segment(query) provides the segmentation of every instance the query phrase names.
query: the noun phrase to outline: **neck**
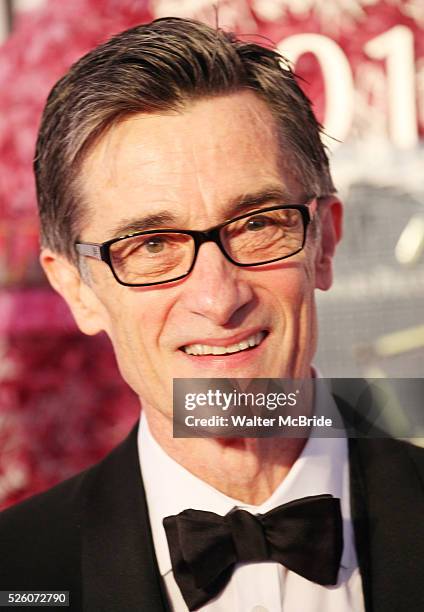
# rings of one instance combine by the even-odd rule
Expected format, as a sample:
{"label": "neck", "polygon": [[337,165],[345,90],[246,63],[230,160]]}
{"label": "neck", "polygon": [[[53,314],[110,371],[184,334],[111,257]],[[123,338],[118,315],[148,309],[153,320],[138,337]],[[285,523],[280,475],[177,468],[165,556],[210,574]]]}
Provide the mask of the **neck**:
{"label": "neck", "polygon": [[306,443],[306,438],[183,438],[172,438],[172,422],[168,417],[149,406],[145,406],[146,416],[152,435],[167,454],[178,463],[197,477],[228,496],[249,504],[258,505],[268,499],[287,475]]}

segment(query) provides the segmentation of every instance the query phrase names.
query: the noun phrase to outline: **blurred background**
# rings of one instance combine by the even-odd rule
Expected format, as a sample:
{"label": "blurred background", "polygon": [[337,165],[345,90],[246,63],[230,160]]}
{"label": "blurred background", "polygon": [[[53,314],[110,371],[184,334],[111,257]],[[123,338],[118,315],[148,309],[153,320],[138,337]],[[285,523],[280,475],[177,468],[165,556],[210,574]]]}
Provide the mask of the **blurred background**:
{"label": "blurred background", "polygon": [[0,0],[0,509],[69,476],[100,458],[124,436],[138,416],[139,407],[134,394],[121,383],[109,343],[105,337],[85,338],[78,332],[64,303],[48,287],[38,264],[38,234],[32,160],[37,128],[46,96],[57,79],[85,52],[123,29],[154,18],[172,15],[196,18],[240,33],[259,42],[263,37],[274,42],[282,53],[291,60],[326,132],[335,182],[346,205],[345,237],[336,258],[335,283],[331,291],[317,294],[320,324],[320,341],[316,363],[326,377],[424,377],[424,4],[423,0],[153,0]]}

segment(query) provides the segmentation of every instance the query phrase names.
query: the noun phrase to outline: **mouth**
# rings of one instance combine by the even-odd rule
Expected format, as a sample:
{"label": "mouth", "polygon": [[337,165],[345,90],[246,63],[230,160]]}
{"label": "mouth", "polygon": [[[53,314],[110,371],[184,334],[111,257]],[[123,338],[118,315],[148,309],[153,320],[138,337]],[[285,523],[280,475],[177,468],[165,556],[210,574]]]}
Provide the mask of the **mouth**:
{"label": "mouth", "polygon": [[179,349],[188,355],[197,356],[209,356],[207,355],[219,356],[233,354],[251,350],[260,345],[264,340],[268,334],[268,331],[264,330],[252,334],[237,342],[235,342],[230,339],[227,344],[223,340],[213,341],[218,343],[196,343],[183,346]]}

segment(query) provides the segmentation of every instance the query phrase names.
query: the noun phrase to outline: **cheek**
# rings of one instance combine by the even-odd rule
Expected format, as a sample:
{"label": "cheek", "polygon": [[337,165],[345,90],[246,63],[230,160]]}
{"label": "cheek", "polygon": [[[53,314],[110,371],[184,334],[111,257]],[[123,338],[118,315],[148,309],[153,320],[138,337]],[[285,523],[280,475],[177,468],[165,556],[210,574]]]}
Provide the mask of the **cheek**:
{"label": "cheek", "polygon": [[288,314],[289,312],[298,313],[301,306],[311,300],[313,296],[313,285],[311,281],[311,266],[291,264],[284,269],[267,273],[267,277],[263,286],[267,286],[275,301],[279,303],[282,309]]}
{"label": "cheek", "polygon": [[153,361],[158,360],[158,352],[162,333],[166,325],[172,304],[166,296],[153,294],[151,290],[147,291],[139,290],[125,296],[115,305],[111,318],[111,339],[117,351],[126,354],[130,353],[136,363],[137,368],[150,368]]}
{"label": "cheek", "polygon": [[163,313],[159,305],[153,306],[148,302],[144,302],[142,296],[138,295],[136,300],[126,303],[122,303],[119,310],[114,310],[111,320],[111,327],[109,336],[113,346],[118,367],[122,377],[138,396],[143,396],[148,402],[151,398],[149,388],[158,384],[161,373],[165,368],[165,364],[159,353],[158,346],[160,338],[160,332],[162,325]]}

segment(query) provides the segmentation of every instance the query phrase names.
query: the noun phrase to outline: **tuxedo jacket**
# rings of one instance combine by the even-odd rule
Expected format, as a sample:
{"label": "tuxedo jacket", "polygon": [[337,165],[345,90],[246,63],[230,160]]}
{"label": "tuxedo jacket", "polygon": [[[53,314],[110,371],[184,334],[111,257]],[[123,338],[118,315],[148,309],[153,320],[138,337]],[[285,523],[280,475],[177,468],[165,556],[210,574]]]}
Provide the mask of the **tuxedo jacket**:
{"label": "tuxedo jacket", "polygon": [[[136,425],[126,440],[95,466],[47,491],[0,513],[0,590],[64,590],[70,592],[70,610],[74,612],[161,612],[169,610],[155,555],[138,457]],[[356,546],[364,590],[366,612],[424,612],[424,450],[400,441],[385,439],[349,439],[351,504]]]}

